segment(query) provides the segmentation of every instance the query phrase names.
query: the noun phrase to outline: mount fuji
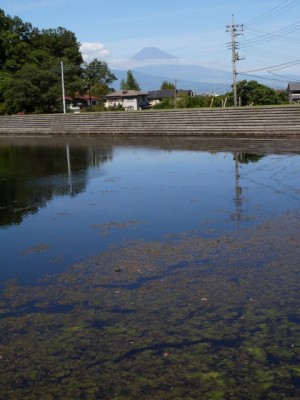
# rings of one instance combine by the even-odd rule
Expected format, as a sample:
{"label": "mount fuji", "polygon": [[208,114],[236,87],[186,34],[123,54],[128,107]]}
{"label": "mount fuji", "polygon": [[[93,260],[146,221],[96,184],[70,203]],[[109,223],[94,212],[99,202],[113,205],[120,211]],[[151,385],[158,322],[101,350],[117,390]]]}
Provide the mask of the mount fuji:
{"label": "mount fuji", "polygon": [[[175,56],[164,51],[156,47],[145,47],[133,56],[128,61],[129,68],[132,72],[135,78],[143,91],[158,90],[164,80],[172,83],[176,83],[178,89],[192,90],[196,94],[207,94],[209,93],[222,94],[231,90],[232,73],[228,71],[205,67],[197,64],[188,63]],[[112,71],[118,79],[114,86],[118,86],[121,80],[126,79],[127,71],[114,69]],[[269,86],[270,83],[262,78],[258,81]],[[240,79],[248,79],[242,77],[240,74]]]}

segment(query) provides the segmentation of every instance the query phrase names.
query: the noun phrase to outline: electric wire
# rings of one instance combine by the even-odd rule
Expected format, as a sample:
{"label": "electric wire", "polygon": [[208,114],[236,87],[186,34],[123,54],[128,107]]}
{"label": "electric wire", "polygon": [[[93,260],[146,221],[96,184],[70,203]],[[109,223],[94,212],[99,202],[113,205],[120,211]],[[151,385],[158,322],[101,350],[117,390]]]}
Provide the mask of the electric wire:
{"label": "electric wire", "polygon": [[298,5],[299,5],[299,1],[297,0],[285,0],[270,10],[255,18],[254,18],[246,23],[245,24],[246,27],[252,27],[261,25],[275,18],[285,12],[293,8]]}
{"label": "electric wire", "polygon": [[[281,70],[298,66],[300,64],[300,60],[296,60],[289,56],[282,54],[277,54],[264,49],[259,49],[259,46],[263,45],[271,41],[283,41],[287,43],[298,44],[300,41],[292,37],[289,36],[300,30],[300,21],[297,21],[272,32],[266,33],[255,29],[255,27],[273,19],[285,12],[299,5],[300,3],[298,0],[285,0],[260,16],[251,20],[245,24],[246,30],[255,37],[243,41],[241,46],[245,54],[257,55],[260,57],[281,60],[289,60],[280,64],[279,64],[238,72],[239,75],[248,76],[253,78],[264,79],[280,82],[297,81],[294,77],[275,73],[274,71]],[[253,72],[259,72],[261,71],[273,75],[273,77],[254,75]]]}
{"label": "electric wire", "polygon": [[300,29],[300,21],[298,21],[294,23],[278,30],[271,33],[269,33],[257,38],[246,40],[243,43],[248,46],[251,46],[260,44],[265,43],[271,40],[277,39],[281,39],[290,34],[295,32]]}
{"label": "electric wire", "polygon": [[244,73],[240,72],[242,73],[238,73],[238,75],[240,75],[252,77],[264,80],[268,80],[280,82],[285,82],[285,80],[273,78],[270,78],[266,76],[256,75]]}
{"label": "electric wire", "polygon": [[241,73],[245,74],[247,73],[263,71],[270,70],[275,70],[288,68],[288,67],[300,64],[300,60],[294,60],[294,61],[286,63],[273,66],[265,67],[257,69],[241,72]]}

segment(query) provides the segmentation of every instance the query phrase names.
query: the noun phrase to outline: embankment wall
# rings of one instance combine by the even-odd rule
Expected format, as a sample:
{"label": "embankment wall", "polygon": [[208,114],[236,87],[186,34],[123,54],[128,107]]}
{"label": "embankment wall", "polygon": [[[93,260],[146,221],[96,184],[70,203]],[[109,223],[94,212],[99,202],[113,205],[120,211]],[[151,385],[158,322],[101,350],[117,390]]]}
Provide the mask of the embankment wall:
{"label": "embankment wall", "polygon": [[247,107],[218,109],[158,110],[137,111],[70,114],[51,114],[0,116],[0,135],[43,135],[100,136],[197,136],[204,137],[208,136],[217,137],[250,137],[277,138],[300,137],[300,106],[283,106],[281,107]]}

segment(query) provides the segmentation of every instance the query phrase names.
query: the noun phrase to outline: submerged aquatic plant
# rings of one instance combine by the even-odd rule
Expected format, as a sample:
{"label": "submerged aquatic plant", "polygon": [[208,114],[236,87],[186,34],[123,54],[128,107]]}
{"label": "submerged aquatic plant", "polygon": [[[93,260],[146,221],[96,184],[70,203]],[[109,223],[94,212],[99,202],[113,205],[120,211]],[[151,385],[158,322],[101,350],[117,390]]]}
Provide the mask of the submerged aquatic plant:
{"label": "submerged aquatic plant", "polygon": [[283,230],[292,238],[299,233],[299,214],[291,213],[268,223],[216,239],[188,238],[170,240],[161,243],[137,241],[68,268],[65,272],[44,278],[34,286],[23,286],[13,281],[8,283],[1,297],[0,386],[3,399],[43,399],[160,399],[290,399],[300,397],[300,324],[298,287],[299,269],[299,251],[296,241],[288,241],[279,233]]}

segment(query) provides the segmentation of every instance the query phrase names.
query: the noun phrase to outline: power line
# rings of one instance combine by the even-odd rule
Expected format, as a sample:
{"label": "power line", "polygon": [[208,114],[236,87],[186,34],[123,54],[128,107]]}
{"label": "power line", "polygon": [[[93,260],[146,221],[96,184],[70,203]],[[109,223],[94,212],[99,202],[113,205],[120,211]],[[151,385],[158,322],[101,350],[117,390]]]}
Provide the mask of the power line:
{"label": "power line", "polygon": [[283,81],[288,82],[286,81],[291,82],[296,82],[300,81],[294,78],[294,77],[292,78],[288,76],[277,74],[273,73],[272,71],[268,71],[268,73],[272,74],[272,75],[284,78],[286,79]]}
{"label": "power line", "polygon": [[[300,64],[300,60],[292,60],[290,56],[279,55],[266,50],[261,50],[257,49],[257,46],[264,44],[270,41],[281,40],[292,43],[299,43],[299,40],[287,37],[300,29],[300,21],[298,21],[269,33],[253,32],[258,36],[243,42],[244,51],[261,56],[278,60],[278,58],[282,58],[286,61],[290,57],[290,61],[279,64],[269,66],[250,70],[238,73],[241,75],[249,76],[257,78],[265,79],[282,82],[282,80],[268,77],[263,77],[256,75],[252,75],[253,72],[265,71],[270,74],[289,80],[288,77],[273,73],[273,71],[294,67]],[[300,4],[299,0],[285,0],[267,12],[266,12],[259,17],[253,19],[246,24],[247,31],[250,26],[253,30],[254,26],[260,25],[276,17]]]}
{"label": "power line", "polygon": [[244,42],[244,45],[251,46],[264,43],[271,40],[283,38],[289,34],[294,32],[300,29],[300,23],[299,21],[297,22],[289,25],[285,27],[271,33],[266,34],[258,38],[251,39],[247,41]]}
{"label": "power line", "polygon": [[283,62],[284,60],[289,61],[287,60],[294,61],[294,59],[289,55],[287,55],[275,53],[274,52],[263,49],[254,49],[250,48],[248,49],[247,50],[247,54],[248,53],[261,57],[269,59],[276,60],[278,63],[282,58]]}
{"label": "power line", "polygon": [[242,73],[239,73],[239,75],[247,76],[256,78],[268,80],[280,82],[285,82],[285,81],[273,78],[271,78],[264,76],[255,75],[244,73],[240,72]]}
{"label": "power line", "polygon": [[269,67],[265,67],[258,69],[242,72],[241,73],[241,74],[245,74],[250,72],[256,72],[266,70],[274,70],[283,69],[296,65],[300,64],[300,60],[294,60],[294,61],[277,65]]}
{"label": "power line", "polygon": [[[249,29],[251,30],[247,30],[247,32],[257,37],[263,37],[269,34],[260,30],[253,30]],[[291,43],[300,43],[300,40],[298,39],[292,38],[288,38],[284,36],[283,35],[281,39]],[[254,40],[253,38],[252,40]]]}
{"label": "power line", "polygon": [[250,27],[261,25],[270,20],[298,5],[299,5],[299,1],[297,0],[285,0],[278,5],[274,7],[270,10],[255,18],[247,22],[245,25],[247,28]]}

